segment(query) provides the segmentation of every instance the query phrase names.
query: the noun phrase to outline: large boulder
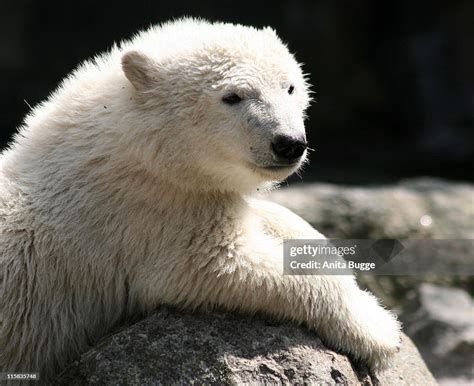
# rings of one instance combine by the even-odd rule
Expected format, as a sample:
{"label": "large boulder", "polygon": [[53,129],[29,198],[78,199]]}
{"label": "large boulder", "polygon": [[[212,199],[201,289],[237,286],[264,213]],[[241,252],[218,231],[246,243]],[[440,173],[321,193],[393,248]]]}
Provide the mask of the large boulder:
{"label": "large boulder", "polygon": [[413,238],[447,238],[470,239],[474,238],[474,207],[473,203],[474,185],[466,183],[454,183],[439,179],[420,178],[405,180],[393,185],[366,187],[352,187],[320,183],[296,185],[292,187],[271,192],[268,198],[287,207],[304,218],[328,238],[371,239],[390,238],[394,239]]}
{"label": "large boulder", "polygon": [[252,317],[220,312],[204,313],[186,313],[162,306],[155,314],[104,339],[65,370],[57,380],[58,384],[70,385],[139,384],[240,384],[244,383],[352,385],[436,385],[435,381],[410,339],[404,336],[401,351],[396,355],[390,368],[376,375],[371,375],[363,366],[352,363],[345,355],[335,352],[324,345],[315,333],[289,322],[276,322],[263,316]]}
{"label": "large boulder", "polygon": [[424,283],[420,287],[415,297],[408,300],[401,316],[405,330],[412,338],[417,345],[426,360],[432,365],[433,373],[442,384],[470,384],[474,383],[473,370],[474,346],[474,302],[466,291],[456,288],[447,288]]}

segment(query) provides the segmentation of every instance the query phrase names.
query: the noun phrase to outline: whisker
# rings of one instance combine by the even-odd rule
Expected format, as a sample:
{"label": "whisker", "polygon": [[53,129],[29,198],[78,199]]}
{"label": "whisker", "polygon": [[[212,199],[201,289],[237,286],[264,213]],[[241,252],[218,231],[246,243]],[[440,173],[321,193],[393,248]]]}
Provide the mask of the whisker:
{"label": "whisker", "polygon": [[31,105],[30,105],[26,99],[23,100],[27,106],[31,109],[33,109]]}

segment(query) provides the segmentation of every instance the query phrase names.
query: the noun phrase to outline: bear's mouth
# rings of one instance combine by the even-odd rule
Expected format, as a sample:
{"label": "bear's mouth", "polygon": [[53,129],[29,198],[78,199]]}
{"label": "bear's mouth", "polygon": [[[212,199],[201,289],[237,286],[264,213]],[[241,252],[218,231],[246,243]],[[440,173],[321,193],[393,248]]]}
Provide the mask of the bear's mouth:
{"label": "bear's mouth", "polygon": [[267,179],[276,180],[280,180],[292,174],[298,170],[301,165],[301,162],[296,162],[289,164],[274,163],[265,165],[259,165],[252,162],[248,162],[249,167],[256,173],[262,176]]}
{"label": "bear's mouth", "polygon": [[295,172],[300,166],[300,161],[295,163],[287,164],[276,164],[264,165],[251,164],[252,168],[257,172],[263,175],[265,175],[271,178],[280,178],[283,174],[287,176]]}
{"label": "bear's mouth", "polygon": [[271,171],[279,171],[287,169],[292,169],[298,167],[299,163],[300,162],[295,162],[297,163],[287,164],[281,164],[271,165],[260,167],[262,168]]}

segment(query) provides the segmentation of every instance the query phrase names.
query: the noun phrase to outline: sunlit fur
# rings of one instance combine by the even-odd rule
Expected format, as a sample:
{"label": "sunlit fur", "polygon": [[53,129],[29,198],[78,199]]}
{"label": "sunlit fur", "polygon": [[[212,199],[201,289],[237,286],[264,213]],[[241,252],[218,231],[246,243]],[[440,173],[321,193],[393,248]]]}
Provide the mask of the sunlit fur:
{"label": "sunlit fur", "polygon": [[[282,238],[323,238],[319,233],[290,211],[274,204],[249,198],[259,187],[283,180],[303,163],[274,171],[267,168],[276,162],[269,146],[275,134],[304,136],[304,113],[309,101],[307,84],[297,62],[273,30],[185,19],[147,30],[81,66],[68,77],[52,95],[29,114],[8,150],[0,157],[0,371],[39,371],[45,380],[122,321],[166,303],[191,309],[216,306],[246,312],[262,311],[275,316],[294,320],[315,329],[326,342],[377,368],[387,365],[399,342],[399,325],[392,315],[379,306],[373,296],[358,289],[352,276],[282,276]],[[237,92],[243,101],[230,107],[221,100],[228,92]],[[291,84],[295,89],[291,95],[286,91]]]}

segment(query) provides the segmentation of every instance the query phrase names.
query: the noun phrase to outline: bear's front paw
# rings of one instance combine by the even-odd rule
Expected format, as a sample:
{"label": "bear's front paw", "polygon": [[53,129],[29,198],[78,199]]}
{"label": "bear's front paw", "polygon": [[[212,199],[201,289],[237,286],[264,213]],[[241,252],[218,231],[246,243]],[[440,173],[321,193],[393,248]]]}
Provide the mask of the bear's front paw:
{"label": "bear's front paw", "polygon": [[370,339],[372,340],[372,347],[369,351],[367,357],[367,362],[370,368],[376,371],[388,367],[394,355],[400,351],[401,341],[401,327],[395,316],[386,310],[382,310],[387,314],[384,323],[373,328]]}
{"label": "bear's front paw", "polygon": [[388,367],[394,355],[400,351],[401,339],[401,325],[394,314],[380,306],[375,298],[368,293],[364,292],[356,303],[352,303],[350,313],[353,317],[355,341],[351,351],[355,357],[367,363],[370,368],[375,371]]}

